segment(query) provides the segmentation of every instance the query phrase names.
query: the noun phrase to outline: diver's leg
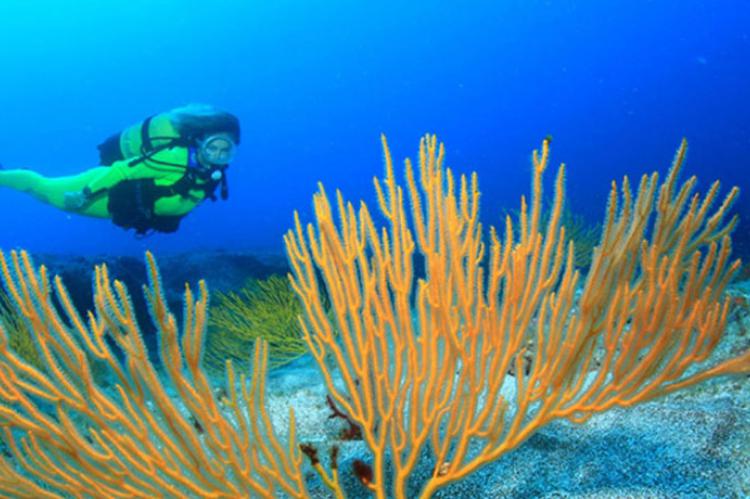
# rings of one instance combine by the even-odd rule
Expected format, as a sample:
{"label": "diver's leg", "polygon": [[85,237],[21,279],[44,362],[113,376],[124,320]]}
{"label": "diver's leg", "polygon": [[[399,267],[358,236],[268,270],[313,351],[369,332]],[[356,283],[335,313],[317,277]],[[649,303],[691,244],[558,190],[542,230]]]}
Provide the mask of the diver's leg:
{"label": "diver's leg", "polygon": [[65,192],[79,192],[94,178],[99,177],[107,167],[96,167],[76,175],[60,177],[46,177],[31,170],[18,169],[14,170],[0,170],[0,187],[8,187],[29,194],[39,200],[64,210],[92,216],[107,216],[106,213],[97,213],[101,210],[69,210],[65,204]]}

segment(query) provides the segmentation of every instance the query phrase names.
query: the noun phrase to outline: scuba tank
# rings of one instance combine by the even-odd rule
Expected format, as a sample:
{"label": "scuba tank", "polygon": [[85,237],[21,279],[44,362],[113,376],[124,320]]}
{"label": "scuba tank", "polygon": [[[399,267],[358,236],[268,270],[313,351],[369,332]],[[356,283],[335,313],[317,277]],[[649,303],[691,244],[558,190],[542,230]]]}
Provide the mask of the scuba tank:
{"label": "scuba tank", "polygon": [[228,133],[237,145],[240,141],[240,129],[238,117],[208,105],[192,104],[151,116],[114,134],[98,145],[101,165],[108,166],[119,160],[149,157],[161,150],[176,146],[187,147],[194,147],[203,136],[219,133]]}
{"label": "scuba tank", "polygon": [[188,145],[186,139],[181,137],[170,118],[170,113],[168,112],[149,117],[144,120],[110,136],[103,142],[97,146],[100,156],[100,166],[110,166],[116,161],[130,158],[135,158],[148,156],[161,149],[178,145]]}

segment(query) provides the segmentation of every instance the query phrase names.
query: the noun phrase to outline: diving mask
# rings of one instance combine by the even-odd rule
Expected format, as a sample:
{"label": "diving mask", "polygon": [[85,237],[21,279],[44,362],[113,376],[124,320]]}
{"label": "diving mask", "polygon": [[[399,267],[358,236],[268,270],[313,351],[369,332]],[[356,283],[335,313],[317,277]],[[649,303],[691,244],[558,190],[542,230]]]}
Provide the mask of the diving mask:
{"label": "diving mask", "polygon": [[207,137],[199,143],[198,153],[203,162],[213,165],[223,166],[228,164],[234,159],[236,147],[232,139],[224,134],[218,134],[216,135],[211,135]]}

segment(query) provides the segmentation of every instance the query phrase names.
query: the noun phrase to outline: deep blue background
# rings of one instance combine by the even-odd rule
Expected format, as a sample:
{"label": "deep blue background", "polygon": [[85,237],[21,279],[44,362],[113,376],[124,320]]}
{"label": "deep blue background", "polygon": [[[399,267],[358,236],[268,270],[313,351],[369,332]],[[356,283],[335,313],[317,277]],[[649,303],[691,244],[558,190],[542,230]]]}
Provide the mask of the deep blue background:
{"label": "deep blue background", "polygon": [[[230,171],[230,201],[203,204],[185,220],[178,234],[139,239],[105,221],[68,215],[11,190],[0,190],[0,248],[22,247],[35,251],[130,254],[153,248],[157,253],[209,248],[283,251],[281,236],[290,225],[295,208],[309,221],[312,195],[320,179],[331,192],[339,186],[349,198],[374,201],[371,178],[382,173],[379,133],[386,132],[395,158],[414,156],[420,135],[434,131],[446,143],[448,164],[460,172],[479,171],[484,220],[493,224],[528,191],[530,151],[549,133],[553,136],[553,161],[568,164],[568,191],[573,209],[595,218],[601,216],[611,179],[667,168],[681,137],[687,137],[691,144],[686,173],[700,176],[702,190],[715,178],[745,187],[737,209],[750,222],[749,168],[750,1],[661,1],[326,2],[216,0],[204,2],[168,0],[69,1],[4,0],[0,5],[0,160],[6,168],[26,166],[50,175],[70,174],[97,164],[96,145],[108,135],[147,116],[189,102],[208,102],[237,113],[243,124],[242,148]],[[740,245],[748,232],[745,224],[736,233]]]}

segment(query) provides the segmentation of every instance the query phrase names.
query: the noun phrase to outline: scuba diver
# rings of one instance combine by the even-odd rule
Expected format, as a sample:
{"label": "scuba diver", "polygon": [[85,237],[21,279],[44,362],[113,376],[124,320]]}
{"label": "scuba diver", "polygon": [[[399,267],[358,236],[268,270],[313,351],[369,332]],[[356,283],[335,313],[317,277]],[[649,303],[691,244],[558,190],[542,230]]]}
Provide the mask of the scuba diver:
{"label": "scuba diver", "polygon": [[98,218],[110,218],[114,224],[127,229],[133,229],[140,236],[156,231],[168,233],[176,231],[181,219],[207,198],[216,200],[215,190],[219,187],[221,199],[227,199],[228,191],[226,170],[234,156],[236,147],[240,140],[239,120],[236,116],[207,105],[192,104],[153,116],[110,137],[98,146],[101,165],[75,175],[50,178],[26,169],[0,170],[0,185],[30,194],[41,201],[70,212]]}

